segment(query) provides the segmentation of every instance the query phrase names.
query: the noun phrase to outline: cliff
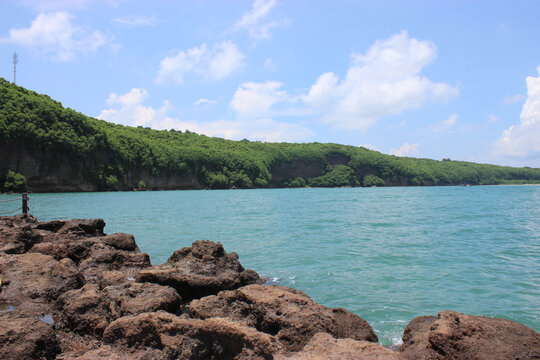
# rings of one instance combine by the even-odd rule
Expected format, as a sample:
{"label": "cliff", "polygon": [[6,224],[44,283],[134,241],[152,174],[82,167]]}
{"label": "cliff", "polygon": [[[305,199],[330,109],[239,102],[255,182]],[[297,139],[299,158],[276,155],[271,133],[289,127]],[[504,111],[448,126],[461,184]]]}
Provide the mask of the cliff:
{"label": "cliff", "polygon": [[188,131],[164,130],[117,125],[88,117],[71,109],[66,109],[57,101],[0,79],[0,191],[18,190],[7,180],[10,170],[27,179],[27,190],[38,192],[125,190],[140,189],[207,189],[290,187],[392,186],[453,185],[463,184],[540,183],[540,169],[516,168],[449,160],[442,161],[397,157],[359,147],[334,144],[308,143],[302,144],[253,142],[246,140],[234,141],[200,135]]}

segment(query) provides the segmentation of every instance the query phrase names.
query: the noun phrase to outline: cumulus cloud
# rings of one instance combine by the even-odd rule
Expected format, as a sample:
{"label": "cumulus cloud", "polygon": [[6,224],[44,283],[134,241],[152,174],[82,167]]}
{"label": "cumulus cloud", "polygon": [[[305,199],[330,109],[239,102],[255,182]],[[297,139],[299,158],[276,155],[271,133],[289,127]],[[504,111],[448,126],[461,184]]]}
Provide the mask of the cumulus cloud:
{"label": "cumulus cloud", "polygon": [[231,102],[231,106],[241,118],[253,118],[269,116],[270,114],[270,109],[273,105],[287,101],[288,95],[286,92],[280,89],[284,84],[280,82],[270,81],[263,83],[258,83],[250,82],[241,84],[235,93]]}
{"label": "cumulus cloud", "polygon": [[193,73],[204,78],[215,80],[224,78],[245,66],[244,62],[245,56],[239,51],[237,45],[230,41],[224,41],[210,48],[205,44],[186,50],[179,51],[176,55],[171,57],[167,56],[161,61],[156,82],[161,83],[173,82],[179,84],[183,82],[185,76],[190,73]]}
{"label": "cumulus cloud", "polygon": [[419,149],[420,144],[418,143],[409,144],[408,142],[404,144],[398,149],[393,148],[390,150],[390,154],[395,155],[401,157],[413,155],[419,155],[418,147]]}
{"label": "cumulus cloud", "polygon": [[332,72],[323,73],[311,87],[308,93],[302,97],[304,102],[319,114],[323,122],[331,124],[338,128],[355,129],[365,129],[375,124],[380,117],[399,113],[407,109],[421,107],[424,103],[432,101],[443,102],[454,98],[458,93],[458,89],[445,83],[436,83],[421,75],[421,70],[436,58],[436,46],[431,42],[410,38],[407,32],[404,31],[385,40],[379,41],[372,45],[365,54],[352,54],[352,64],[343,79]]}
{"label": "cumulus cloud", "polygon": [[514,125],[503,131],[502,136],[495,142],[495,154],[500,157],[526,161],[534,166],[540,166],[540,65],[537,69],[539,77],[530,76],[526,78],[527,90],[527,99],[522,109],[520,116],[520,125]]}
{"label": "cumulus cloud", "polygon": [[121,95],[114,93],[110,94],[106,102],[111,108],[102,111],[97,118],[107,121],[128,126],[147,126],[160,129],[164,128],[164,124],[168,121],[166,113],[170,110],[171,106],[168,101],[164,101],[161,107],[156,109],[150,106],[141,105],[149,95],[147,90],[138,88],[133,88],[128,93]]}
{"label": "cumulus cloud", "polygon": [[234,25],[231,31],[247,30],[250,37],[255,40],[263,40],[270,39],[272,35],[271,32],[272,29],[286,23],[284,20],[278,21],[265,21],[271,10],[276,4],[278,0],[255,0],[250,10],[244,13],[242,18]]}
{"label": "cumulus cloud", "polygon": [[66,12],[57,12],[53,13],[43,13],[38,15],[32,22],[29,28],[11,29],[8,37],[0,38],[0,43],[13,43],[26,47],[50,57],[55,60],[64,62],[72,60],[79,54],[87,55],[107,44],[112,40],[97,30],[91,33],[82,28],[72,24],[73,17]]}
{"label": "cumulus cloud", "polygon": [[[301,125],[277,121],[269,118],[226,120],[222,120],[207,122],[201,122],[190,120],[186,121],[169,115],[172,107],[168,101],[164,101],[162,105],[156,109],[148,105],[144,105],[144,101],[149,97],[148,91],[140,88],[133,88],[127,93],[120,95],[112,92],[106,101],[109,108],[102,111],[97,118],[128,126],[143,126],[158,129],[174,129],[183,131],[188,130],[209,136],[216,136],[236,140],[246,138],[253,140],[276,142],[284,141],[295,142],[304,140],[314,134],[311,130]],[[203,104],[213,101],[206,99],[201,99],[196,103]]]}

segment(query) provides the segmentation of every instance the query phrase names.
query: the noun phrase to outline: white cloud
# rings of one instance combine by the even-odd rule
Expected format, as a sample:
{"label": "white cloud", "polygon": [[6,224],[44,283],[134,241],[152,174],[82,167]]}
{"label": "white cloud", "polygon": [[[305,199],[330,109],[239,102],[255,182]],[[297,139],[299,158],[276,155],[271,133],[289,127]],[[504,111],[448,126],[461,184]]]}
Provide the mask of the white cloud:
{"label": "white cloud", "polygon": [[240,118],[256,118],[265,117],[270,115],[270,109],[273,105],[287,101],[289,97],[287,93],[279,88],[283,87],[283,83],[272,81],[264,83],[256,83],[250,82],[241,84],[235,93],[231,102],[231,106],[236,112]]}
{"label": "white cloud", "polygon": [[244,66],[244,62],[245,56],[241,53],[233,42],[229,41],[225,41],[216,45],[210,49],[206,44],[186,50],[182,50],[172,57],[166,57],[161,61],[156,82],[161,83],[173,82],[178,84],[182,83],[186,74],[193,73],[208,79],[216,80],[227,77]]}
{"label": "white cloud", "polygon": [[233,26],[232,31],[247,30],[250,37],[255,40],[263,40],[270,39],[272,35],[271,30],[286,23],[284,20],[272,21],[265,21],[271,10],[276,4],[278,0],[255,0],[250,11],[245,12],[240,20]]}
{"label": "white cloud", "polygon": [[145,106],[141,104],[148,96],[148,90],[137,88],[133,88],[127,93],[120,96],[112,92],[106,101],[112,108],[103,110],[96,118],[111,122],[131,126],[147,126],[155,128],[163,128],[162,124],[167,121],[166,113],[170,110],[171,106],[168,101],[164,101],[161,107],[156,110],[149,106]]}
{"label": "white cloud", "polygon": [[127,27],[148,26],[156,25],[160,21],[154,16],[123,16],[125,17],[115,18],[113,22],[121,26]]}
{"label": "white cloud", "polygon": [[410,38],[406,31],[382,41],[378,41],[367,50],[366,54],[352,54],[353,64],[348,70],[344,80],[332,72],[323,73],[311,87],[308,94],[303,97],[305,103],[319,114],[323,122],[331,124],[338,128],[355,129],[365,129],[375,124],[380,117],[399,113],[407,109],[420,107],[425,103],[431,101],[447,101],[455,97],[458,93],[458,89],[445,83],[435,83],[420,74],[421,70],[436,58],[436,48],[433,43]]}
{"label": "white cloud", "polygon": [[366,144],[361,144],[360,147],[363,147],[370,150],[373,150],[381,152],[380,148],[370,143],[364,143]]}
{"label": "white cloud", "polygon": [[[170,103],[166,100],[158,109],[142,104],[149,95],[145,89],[133,88],[128,93],[120,95],[111,92],[106,102],[111,108],[103,110],[97,118],[107,121],[130,126],[143,126],[158,129],[174,129],[183,131],[188,130],[209,136],[215,136],[238,140],[245,139],[276,142],[283,141],[295,142],[304,140],[314,134],[311,130],[301,125],[277,121],[267,118],[252,119],[222,120],[208,122],[186,121],[168,115],[171,109]],[[201,99],[196,103],[203,104],[213,101],[205,99]]]}
{"label": "white cloud", "polygon": [[526,160],[533,166],[540,166],[540,65],[537,69],[539,77],[530,76],[526,78],[527,90],[527,99],[522,109],[520,116],[521,121],[519,125],[514,125],[503,131],[502,136],[495,142],[495,154],[502,158],[509,158]]}
{"label": "white cloud", "polygon": [[404,144],[398,149],[393,148],[390,150],[390,154],[395,155],[401,157],[413,155],[419,155],[418,147],[419,149],[420,144],[418,143],[409,144],[408,142]]}
{"label": "white cloud", "polygon": [[514,95],[508,95],[504,98],[502,102],[503,104],[508,105],[519,102],[523,101],[526,97],[524,95],[520,94],[516,94]]}
{"label": "white cloud", "polygon": [[456,114],[451,114],[447,119],[429,127],[428,130],[429,132],[438,133],[446,130],[456,125],[458,115]]}
{"label": "white cloud", "polygon": [[96,31],[89,33],[82,28],[72,24],[73,17],[66,12],[57,12],[53,13],[43,13],[38,15],[32,22],[29,28],[11,29],[7,38],[0,38],[0,43],[14,43],[37,51],[51,57],[55,60],[60,61],[70,61],[80,54],[86,55],[95,52],[99,48],[109,43],[111,39],[100,32]]}
{"label": "white cloud", "polygon": [[218,101],[211,100],[204,98],[202,98],[198,100],[193,104],[197,106],[200,105],[207,104],[209,105],[218,103],[216,102]]}

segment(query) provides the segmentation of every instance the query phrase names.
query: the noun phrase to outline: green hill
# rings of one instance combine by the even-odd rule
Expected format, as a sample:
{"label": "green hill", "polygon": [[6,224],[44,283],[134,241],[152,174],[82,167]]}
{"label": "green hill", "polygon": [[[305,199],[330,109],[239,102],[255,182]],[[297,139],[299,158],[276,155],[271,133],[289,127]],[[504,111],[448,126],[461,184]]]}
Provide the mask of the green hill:
{"label": "green hill", "polygon": [[71,109],[66,109],[58,102],[0,78],[0,184],[4,191],[23,187],[20,175],[25,177],[29,191],[77,191],[149,189],[252,188],[317,186],[322,187],[351,186],[390,186],[527,183],[540,182],[540,169],[506,167],[458,161],[441,161],[391,156],[363,148],[333,144],[309,143],[304,144],[251,142],[246,140],[234,141],[200,135],[188,131],[162,130],[118,125],[88,117]]}

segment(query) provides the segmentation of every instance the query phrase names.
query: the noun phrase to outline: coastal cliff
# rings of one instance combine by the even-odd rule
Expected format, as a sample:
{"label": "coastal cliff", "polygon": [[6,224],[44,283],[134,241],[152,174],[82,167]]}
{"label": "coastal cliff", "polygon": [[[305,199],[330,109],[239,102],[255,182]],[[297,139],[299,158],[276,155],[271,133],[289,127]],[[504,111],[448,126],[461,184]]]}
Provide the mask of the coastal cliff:
{"label": "coastal cliff", "polygon": [[[19,191],[42,192],[198,189],[264,188],[287,187],[417,186],[475,184],[540,183],[540,169],[506,167],[445,159],[441,161],[393,156],[360,147],[326,143],[270,143],[244,140],[234,141],[172,129],[164,130],[118,125],[89,117],[63,106],[46,95],[38,94],[0,78],[0,191]],[[17,184],[10,180],[10,176],[18,178]]]}
{"label": "coastal cliff", "polygon": [[227,253],[220,243],[204,240],[175,251],[163,265],[152,265],[147,254],[141,253],[132,235],[121,233],[108,235],[104,233],[105,221],[83,219],[39,222],[29,214],[0,218],[0,358],[13,359],[259,359],[436,359],[540,359],[540,334],[526,326],[507,320],[443,311],[436,316],[422,316],[412,320],[406,327],[400,349],[392,350],[378,345],[376,334],[367,322],[345,309],[325,307],[316,303],[301,291],[277,285],[266,285],[255,271],[243,268],[236,253]]}

